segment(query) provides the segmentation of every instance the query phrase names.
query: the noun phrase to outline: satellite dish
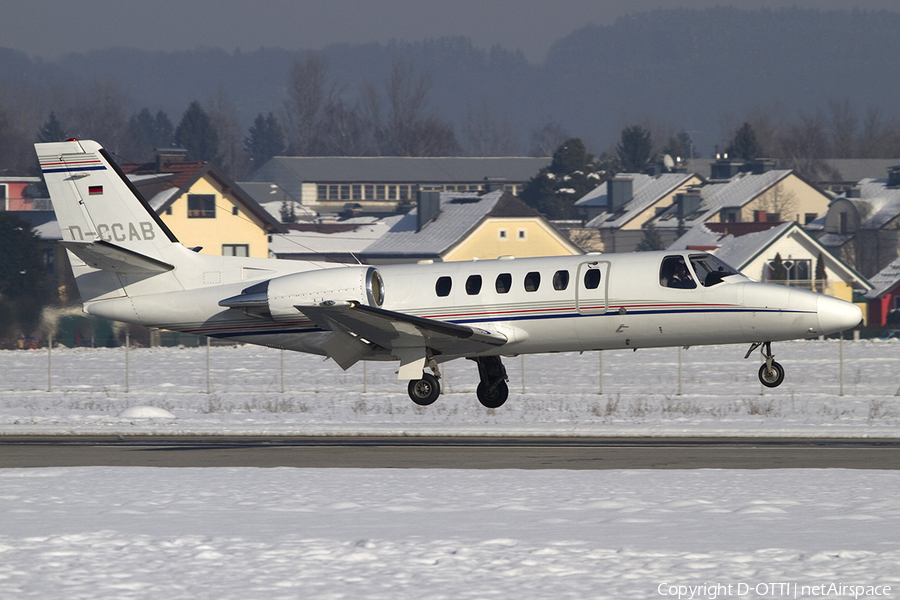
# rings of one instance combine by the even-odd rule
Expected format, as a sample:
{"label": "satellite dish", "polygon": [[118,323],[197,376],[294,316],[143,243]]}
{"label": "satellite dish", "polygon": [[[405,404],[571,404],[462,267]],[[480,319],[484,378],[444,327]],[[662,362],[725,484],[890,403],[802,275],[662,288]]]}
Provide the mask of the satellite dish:
{"label": "satellite dish", "polygon": [[675,164],[674,160],[672,158],[669,154],[665,154],[663,158],[663,163],[667,170],[671,171],[673,167],[674,169]]}

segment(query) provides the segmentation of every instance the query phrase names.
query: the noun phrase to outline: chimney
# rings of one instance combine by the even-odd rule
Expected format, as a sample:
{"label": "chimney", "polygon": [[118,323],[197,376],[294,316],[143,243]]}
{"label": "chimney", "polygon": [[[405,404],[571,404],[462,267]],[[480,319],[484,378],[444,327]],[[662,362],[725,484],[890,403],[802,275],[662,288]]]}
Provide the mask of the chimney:
{"label": "chimney", "polygon": [[698,211],[701,203],[701,196],[699,188],[692,187],[684,192],[676,194],[674,203],[678,205],[678,214],[679,220],[684,220]]}
{"label": "chimney", "polygon": [[617,212],[633,199],[633,179],[626,177],[613,177],[607,181],[607,213],[613,213]]}
{"label": "chimney", "polygon": [[418,190],[417,217],[417,231],[421,231],[429,222],[437,216],[440,211],[440,191],[426,191]]}
{"label": "chimney", "polygon": [[773,170],[775,166],[775,161],[772,159],[763,158],[759,158],[752,161],[750,167],[750,171],[754,174],[759,175]]}
{"label": "chimney", "polygon": [[504,188],[506,183],[506,179],[501,177],[485,177],[484,192],[487,193],[498,191],[502,191]]}
{"label": "chimney", "polygon": [[175,163],[181,163],[185,161],[187,150],[182,148],[170,147],[172,148],[158,148],[156,151],[156,172],[159,173],[164,172],[167,165]]}
{"label": "chimney", "polygon": [[900,187],[900,166],[894,166],[889,168],[888,175],[888,187]]}
{"label": "chimney", "polygon": [[851,199],[857,199],[861,198],[861,188],[858,186],[851,186],[844,189],[844,194],[846,198]]}
{"label": "chimney", "polygon": [[717,160],[710,165],[711,173],[711,179],[730,179],[742,171],[745,165],[745,161],[738,159],[729,159],[727,154],[724,154],[722,158],[717,155]]}

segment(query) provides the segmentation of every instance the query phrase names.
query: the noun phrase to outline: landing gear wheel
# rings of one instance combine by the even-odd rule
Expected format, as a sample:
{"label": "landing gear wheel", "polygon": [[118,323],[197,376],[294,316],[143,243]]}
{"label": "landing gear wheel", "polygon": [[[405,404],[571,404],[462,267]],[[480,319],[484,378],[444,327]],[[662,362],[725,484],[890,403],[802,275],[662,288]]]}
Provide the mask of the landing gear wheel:
{"label": "landing gear wheel", "polygon": [[782,366],[778,362],[772,361],[770,369],[766,363],[762,364],[758,373],[760,382],[765,386],[771,388],[778,387],[783,381],[785,376],[785,372]]}
{"label": "landing gear wheel", "polygon": [[438,379],[433,375],[424,372],[421,380],[410,380],[408,387],[408,393],[413,402],[421,406],[427,406],[435,402],[439,396],[441,391]]}
{"label": "landing gear wheel", "polygon": [[503,405],[507,399],[509,394],[508,386],[505,381],[501,380],[492,386],[482,383],[477,386],[476,394],[478,399],[483,406],[494,409]]}

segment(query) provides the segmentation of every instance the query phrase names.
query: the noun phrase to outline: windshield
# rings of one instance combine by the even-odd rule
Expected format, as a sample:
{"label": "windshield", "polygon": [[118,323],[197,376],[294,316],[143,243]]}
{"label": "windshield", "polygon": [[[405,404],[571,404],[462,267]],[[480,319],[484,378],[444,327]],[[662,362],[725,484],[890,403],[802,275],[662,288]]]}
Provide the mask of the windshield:
{"label": "windshield", "polygon": [[726,277],[733,275],[741,275],[738,271],[725,263],[716,257],[708,254],[690,255],[690,261],[701,285],[708,287],[718,284]]}

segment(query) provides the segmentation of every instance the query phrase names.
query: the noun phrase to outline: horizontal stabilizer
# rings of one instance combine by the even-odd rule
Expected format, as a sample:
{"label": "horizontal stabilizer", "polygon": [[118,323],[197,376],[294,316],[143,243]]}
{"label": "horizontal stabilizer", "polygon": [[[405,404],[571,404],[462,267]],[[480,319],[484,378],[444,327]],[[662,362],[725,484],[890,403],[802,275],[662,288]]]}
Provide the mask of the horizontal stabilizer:
{"label": "horizontal stabilizer", "polygon": [[164,262],[121,247],[106,241],[100,240],[91,242],[65,241],[59,243],[92,268],[119,273],[140,274],[165,272],[174,269],[173,265]]}
{"label": "horizontal stabilizer", "polygon": [[435,353],[459,356],[479,353],[504,344],[508,341],[504,335],[462,325],[395,312],[360,304],[356,302],[342,303],[325,303],[309,306],[296,305],[297,310],[321,327],[349,332],[390,351],[402,348],[431,348]]}

